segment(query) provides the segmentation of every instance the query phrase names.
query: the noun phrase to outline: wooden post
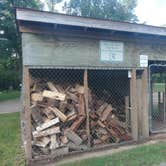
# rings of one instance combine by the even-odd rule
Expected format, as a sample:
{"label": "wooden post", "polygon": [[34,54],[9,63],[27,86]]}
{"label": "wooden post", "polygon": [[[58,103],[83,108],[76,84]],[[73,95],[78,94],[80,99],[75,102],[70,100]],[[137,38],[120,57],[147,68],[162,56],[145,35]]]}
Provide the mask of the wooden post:
{"label": "wooden post", "polygon": [[126,126],[128,130],[130,124],[129,123],[130,118],[129,113],[129,96],[125,96],[125,110],[126,118],[125,122],[126,120]]}
{"label": "wooden post", "polygon": [[90,133],[89,118],[89,113],[88,98],[88,75],[87,68],[84,72],[84,93],[85,103],[86,117],[86,126],[88,141],[88,146],[90,149],[91,144],[90,143]]}
{"label": "wooden post", "polygon": [[138,137],[141,138],[142,136],[142,127],[143,129],[142,120],[142,112],[143,114],[142,105],[142,87],[143,89],[142,84],[142,79],[140,78],[138,79],[137,80],[137,104],[138,118]]}
{"label": "wooden post", "polygon": [[162,93],[158,92],[158,108],[160,115],[161,113],[161,94]]}
{"label": "wooden post", "polygon": [[29,70],[27,66],[24,66],[23,69],[23,80],[24,94],[23,105],[25,109],[25,117],[26,133],[26,138],[25,136],[26,140],[25,139],[26,146],[25,144],[26,150],[26,154],[27,162],[29,163],[32,158],[32,153],[31,136],[31,118],[30,101],[30,77]]}
{"label": "wooden post", "polygon": [[136,69],[132,69],[131,74],[130,87],[131,97],[130,95],[131,102],[130,100],[131,106],[131,124],[132,136],[134,140],[137,140],[138,138],[138,119],[137,104],[137,96],[136,81]]}
{"label": "wooden post", "polygon": [[142,125],[142,134],[143,138],[145,138],[149,137],[149,115],[148,100],[148,73],[147,69],[144,69],[142,75],[142,123],[141,121]]}

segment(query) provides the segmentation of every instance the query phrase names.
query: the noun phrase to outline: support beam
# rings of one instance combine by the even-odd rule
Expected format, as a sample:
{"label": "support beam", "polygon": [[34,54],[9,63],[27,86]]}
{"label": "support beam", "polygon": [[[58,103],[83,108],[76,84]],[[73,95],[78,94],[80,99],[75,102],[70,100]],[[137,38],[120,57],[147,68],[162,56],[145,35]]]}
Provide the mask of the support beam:
{"label": "support beam", "polygon": [[142,93],[141,91],[142,95],[142,134],[143,138],[145,138],[149,137],[149,117],[148,119],[149,115],[148,100],[148,73],[147,69],[144,69],[142,75]]}
{"label": "support beam", "polygon": [[125,96],[125,111],[126,117],[125,121],[127,129],[129,129],[130,123],[130,117],[129,113],[130,115],[129,106],[129,96]]}
{"label": "support beam", "polygon": [[25,144],[26,150],[27,162],[29,162],[32,158],[32,150],[31,139],[32,141],[31,136],[31,118],[30,101],[30,77],[29,70],[27,66],[24,66],[23,69],[23,78],[24,94],[23,104],[25,111],[25,117],[26,133],[26,146]]}
{"label": "support beam", "polygon": [[142,88],[145,88],[143,87],[142,86],[142,80],[143,79],[139,78],[137,80],[137,105],[138,119],[138,137],[141,138],[142,138],[142,128],[144,127],[142,123],[142,117],[143,113],[142,106]]}
{"label": "support beam", "polygon": [[136,69],[132,69],[131,73],[130,88],[130,93],[131,97],[130,95],[131,112],[131,124],[132,136],[134,140],[137,140],[138,138],[138,119],[137,104],[137,91],[136,87],[137,89],[136,84]]}
{"label": "support beam", "polygon": [[84,93],[85,103],[86,117],[86,126],[88,141],[88,146],[90,149],[91,144],[90,146],[90,135],[89,120],[89,113],[88,98],[88,72],[86,69],[84,72]]}

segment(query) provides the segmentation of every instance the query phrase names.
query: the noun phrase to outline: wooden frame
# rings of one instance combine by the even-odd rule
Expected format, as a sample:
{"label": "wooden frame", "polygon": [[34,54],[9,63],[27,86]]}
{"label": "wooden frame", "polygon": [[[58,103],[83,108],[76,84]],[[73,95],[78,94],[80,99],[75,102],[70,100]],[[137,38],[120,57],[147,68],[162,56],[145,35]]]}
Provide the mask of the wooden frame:
{"label": "wooden frame", "polygon": [[23,80],[24,94],[24,98],[23,102],[25,113],[25,128],[26,134],[25,149],[27,160],[27,164],[29,164],[29,162],[32,158],[32,152],[31,139],[32,141],[31,136],[31,118],[30,101],[30,79],[29,68],[26,66],[24,66],[23,69]]}
{"label": "wooden frame", "polygon": [[138,119],[137,104],[137,94],[136,79],[136,69],[132,69],[131,72],[130,88],[130,98],[131,110],[130,114],[131,112],[131,124],[132,136],[134,140],[138,140]]}
{"label": "wooden frame", "polygon": [[100,29],[111,30],[120,31],[134,33],[139,33],[146,34],[157,35],[166,36],[165,32],[166,32],[165,28],[152,26],[141,24],[131,23],[114,21],[103,19],[99,19],[84,17],[67,15],[63,14],[54,13],[48,12],[44,12],[30,9],[16,8],[16,16],[17,20],[31,21],[36,22],[40,22],[56,24],[62,25],[81,26],[79,27],[92,28]]}
{"label": "wooden frame", "polygon": [[88,146],[90,149],[91,144],[90,146],[90,135],[89,120],[89,114],[88,99],[88,73],[87,69],[85,70],[84,71],[84,93],[85,103],[86,117],[86,125],[88,140]]}
{"label": "wooden frame", "polygon": [[148,116],[149,116],[148,99],[148,73],[147,69],[144,69],[142,73],[141,79],[142,81],[142,87],[141,92],[142,96],[141,100],[142,98],[142,108],[141,106],[142,112],[142,118],[141,116],[142,122],[141,122],[142,124],[142,134],[143,138],[145,138],[149,137],[149,120]]}
{"label": "wooden frame", "polygon": [[[148,115],[148,97],[147,99],[148,93],[148,86],[147,69],[144,69],[142,72],[140,81],[141,85],[141,93],[142,97],[139,103],[141,103],[141,105],[139,109],[138,106],[138,95],[137,86],[136,69],[132,69],[131,72],[130,87],[130,103],[131,125],[133,141],[137,141],[138,139],[139,121],[140,121],[139,117],[141,118],[141,124],[142,122],[141,129],[143,137],[143,138],[147,138],[149,136]],[[23,103],[25,111],[26,137],[26,155],[28,164],[30,164],[34,159],[32,158],[31,131],[31,120],[30,99],[30,74],[28,66],[24,66],[23,69],[23,79],[24,95],[24,99]],[[84,90],[85,106],[87,118],[86,122],[86,126],[88,138],[88,145],[89,149],[87,151],[91,150],[91,143],[89,123],[89,118],[88,97],[88,71],[86,68],[84,71],[83,78],[84,86]],[[142,112],[141,111],[142,116],[139,116],[138,117],[138,112],[141,108]],[[126,103],[129,100],[129,99],[126,99]]]}

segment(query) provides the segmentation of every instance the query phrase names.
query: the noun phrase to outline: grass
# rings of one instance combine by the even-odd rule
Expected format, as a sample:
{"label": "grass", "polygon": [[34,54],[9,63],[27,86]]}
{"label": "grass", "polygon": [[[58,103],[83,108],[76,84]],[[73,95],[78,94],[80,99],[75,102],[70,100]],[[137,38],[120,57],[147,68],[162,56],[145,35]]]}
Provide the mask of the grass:
{"label": "grass", "polygon": [[24,153],[21,147],[21,135],[20,124],[20,120],[19,113],[12,113],[10,114],[0,114],[0,165],[3,166],[24,166],[25,164],[25,158]]}
{"label": "grass", "polygon": [[154,92],[165,92],[165,83],[155,83],[154,86]]}
{"label": "grass", "polygon": [[117,153],[110,156],[95,158],[79,161],[67,164],[61,165],[62,166],[104,166],[153,166],[158,165],[162,162],[166,161],[166,143],[163,142],[152,145],[147,145],[123,152]]}
{"label": "grass", "polygon": [[[154,166],[159,164],[162,162],[166,161],[166,142],[161,142],[156,144],[143,146],[126,151],[114,154],[110,156],[101,157],[74,162],[62,165],[60,166],[92,166],[90,165],[97,166]],[[25,158],[23,150],[21,147],[21,139],[20,120],[19,113],[13,113],[9,114],[0,114],[0,166],[25,166]]]}
{"label": "grass", "polygon": [[14,91],[4,91],[0,92],[0,102],[3,101],[13,99],[21,97],[20,96],[20,91],[16,90],[12,90]]}

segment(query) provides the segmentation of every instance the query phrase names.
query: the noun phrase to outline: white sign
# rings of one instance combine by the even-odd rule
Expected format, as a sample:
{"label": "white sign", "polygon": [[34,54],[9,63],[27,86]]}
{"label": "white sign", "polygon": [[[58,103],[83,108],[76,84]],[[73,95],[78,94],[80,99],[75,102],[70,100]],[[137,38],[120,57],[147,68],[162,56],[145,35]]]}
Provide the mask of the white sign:
{"label": "white sign", "polygon": [[148,67],[148,56],[146,55],[140,55],[140,67]]}
{"label": "white sign", "polygon": [[122,42],[105,41],[100,41],[100,57],[101,61],[117,62],[122,62],[123,60],[123,48],[124,46]]}

